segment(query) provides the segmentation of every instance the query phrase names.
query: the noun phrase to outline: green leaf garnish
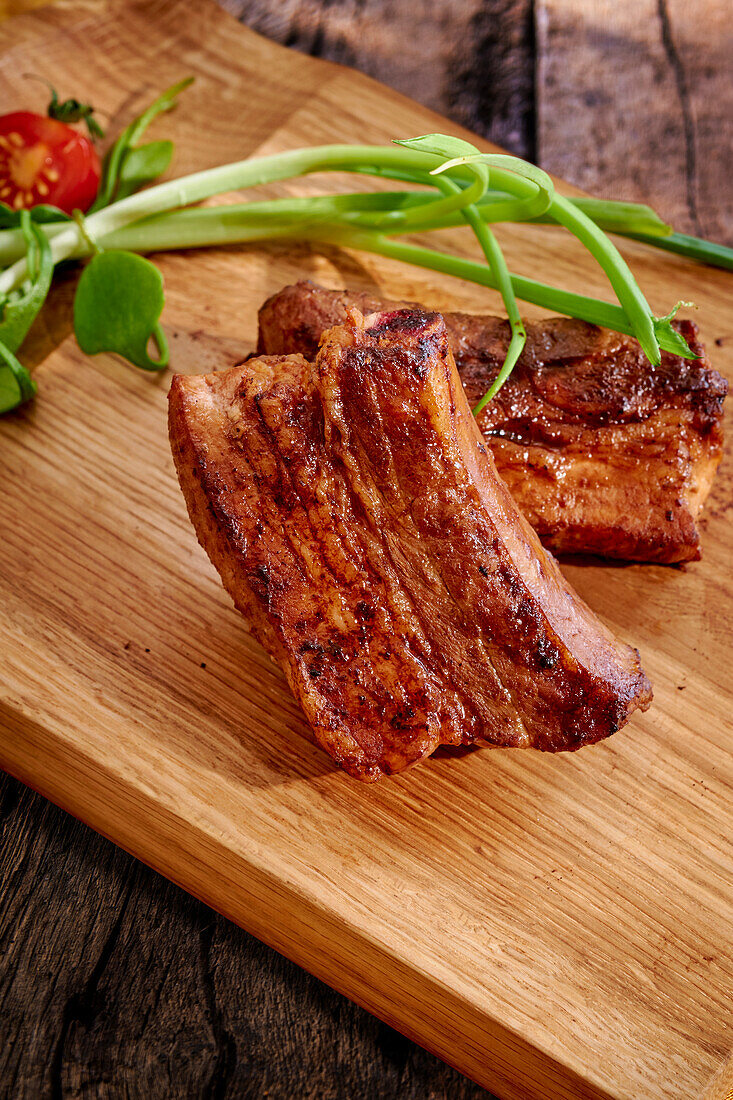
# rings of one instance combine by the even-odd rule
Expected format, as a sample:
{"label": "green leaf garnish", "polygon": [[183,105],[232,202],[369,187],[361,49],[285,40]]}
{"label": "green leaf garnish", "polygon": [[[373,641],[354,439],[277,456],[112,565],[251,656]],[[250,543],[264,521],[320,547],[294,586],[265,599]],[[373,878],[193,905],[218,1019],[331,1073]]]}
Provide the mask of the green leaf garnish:
{"label": "green leaf garnish", "polygon": [[[54,263],[87,257],[100,248],[109,250],[94,258],[82,276],[75,304],[75,326],[81,348],[91,354],[104,350],[118,352],[143,369],[158,370],[167,364],[168,353],[159,320],[163,304],[162,280],[157,270],[134,253],[273,240],[309,241],[364,250],[463,278],[501,291],[513,335],[506,359],[487,400],[509,374],[525,339],[517,298],[637,337],[652,364],[660,362],[660,348],[689,359],[695,357],[669,317],[655,318],[623,256],[603,230],[629,236],[719,264],[731,264],[733,251],[675,234],[650,208],[637,204],[567,198],[556,193],[548,176],[536,167],[504,154],[483,154],[467,141],[447,135],[430,134],[385,146],[335,145],[298,149],[208,169],[162,183],[153,183],[171,162],[170,142],[137,143],[154,116],[171,107],[189,79],[170,89],[124,131],[105,159],[103,186],[91,212],[74,227],[60,212],[47,209],[29,214],[35,230],[18,213],[0,205],[0,303],[12,311],[31,290],[42,266],[37,231],[49,239]],[[558,225],[572,232],[600,264],[619,300],[616,304],[573,293],[510,272],[490,225],[504,220]],[[418,185],[423,190],[279,199],[201,207],[194,205],[216,195],[326,171],[351,172]],[[456,227],[465,222],[472,228],[485,254],[484,264],[395,239],[396,235]],[[151,337],[159,347],[159,359],[147,351]]]}
{"label": "green leaf garnish", "polygon": [[[129,154],[141,139],[146,129],[159,114],[172,109],[175,105],[177,96],[194,81],[194,77],[188,77],[169,88],[150,105],[141,115],[128,125],[106,154],[102,166],[102,177],[98,194],[88,213],[93,213],[124,197],[118,194],[121,184],[133,177],[124,175],[124,164]],[[147,182],[158,176],[157,172],[156,176],[148,177]],[[159,150],[154,156],[162,158]],[[168,167],[169,159],[162,170]]]}
{"label": "green leaf garnish", "polygon": [[[86,266],[79,281],[74,302],[74,329],[80,349],[90,355],[105,352],[117,353],[141,369],[155,371],[165,369],[170,361],[166,338],[158,321],[164,305],[163,279],[158,269],[143,257],[127,251],[110,251],[97,254]],[[147,350],[151,338],[157,346],[160,358],[152,359]]]}
{"label": "green leaf garnish", "polygon": [[[481,153],[477,148],[464,140],[441,134],[429,134],[415,139],[403,140],[395,143],[417,151],[448,158],[430,171],[430,176],[437,176],[459,168],[475,169],[480,165],[484,170],[499,169],[506,186],[507,172],[534,185],[529,192],[520,192],[517,200],[502,203],[500,207],[495,203],[495,208],[504,216],[498,220],[530,220],[546,213],[551,206],[554,196],[554,185],[547,173],[537,167],[510,155]],[[508,188],[512,194],[517,194],[516,188],[512,186],[510,174]]]}
{"label": "green leaf garnish", "polygon": [[[45,204],[40,204],[27,211],[33,221],[39,224],[46,224],[71,220],[70,216],[56,207]],[[19,228],[23,210],[15,210],[0,201],[0,229]]]}
{"label": "green leaf garnish", "polygon": [[663,317],[654,319],[654,328],[661,345],[674,354],[686,358],[694,359],[699,358],[690,348],[683,336],[673,327],[672,322],[680,308],[697,308],[694,303],[687,301],[678,301],[671,311]]}
{"label": "green leaf garnish", "polygon": [[26,290],[17,297],[7,299],[4,304],[0,326],[0,342],[11,352],[15,351],[22,343],[33,321],[39,312],[48,294],[53,276],[54,264],[48,239],[32,219],[28,211],[22,210],[20,214],[20,227],[26,242],[30,281]]}
{"label": "green leaf garnish", "polygon": [[172,141],[164,140],[149,143],[128,149],[122,160],[115,197],[115,201],[119,201],[155,180],[167,170],[172,159],[174,148]]}
{"label": "green leaf garnish", "polygon": [[464,165],[469,166],[480,164],[509,172],[535,185],[538,192],[537,200],[530,199],[525,217],[539,217],[550,208],[555,192],[554,185],[548,174],[538,167],[511,155],[499,154],[488,154],[476,152],[474,154],[458,156],[446,162],[437,168],[432,170],[431,175],[436,175]]}
{"label": "green leaf garnish", "polygon": [[[429,229],[441,220],[456,214],[461,215],[465,208],[479,201],[484,195],[488,182],[488,175],[485,169],[478,167],[470,171],[471,182],[464,189],[452,180],[448,181],[450,186],[444,188],[442,180],[437,184],[445,197],[433,200],[421,209],[408,209],[400,203],[392,210],[382,213],[362,212],[358,217],[358,224],[379,229],[390,234],[419,231],[425,228]],[[393,144],[435,157],[444,155],[441,150],[451,148],[476,148],[450,136],[433,134],[413,139],[396,139]]]}
{"label": "green leaf garnish", "polygon": [[0,343],[0,415],[14,409],[34,397],[38,388],[27,370],[4,344]]}
{"label": "green leaf garnish", "polygon": [[669,251],[724,270],[733,271],[733,248],[703,239],[683,234],[672,232],[664,235],[659,239],[654,239],[645,227],[638,228],[632,224],[628,229],[618,230],[624,235],[664,250]]}
{"label": "green leaf garnish", "polygon": [[[627,236],[637,232],[643,234],[648,238],[669,238],[674,235],[672,226],[664,222],[652,208],[644,204],[629,202],[598,199],[582,196],[569,199],[573,204],[583,211],[605,231]],[[658,243],[657,247],[664,247]]]}

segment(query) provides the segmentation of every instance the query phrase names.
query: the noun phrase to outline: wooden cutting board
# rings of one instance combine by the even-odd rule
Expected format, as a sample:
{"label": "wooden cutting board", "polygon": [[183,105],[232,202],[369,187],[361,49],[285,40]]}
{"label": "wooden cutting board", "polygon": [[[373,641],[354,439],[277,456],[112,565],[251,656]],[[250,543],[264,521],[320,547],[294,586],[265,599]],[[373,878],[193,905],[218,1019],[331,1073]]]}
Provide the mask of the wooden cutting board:
{"label": "wooden cutting board", "polygon": [[[41,389],[36,403],[0,422],[1,760],[6,769],[504,1098],[709,1098],[730,1096],[733,911],[732,689],[731,464],[724,463],[706,512],[703,561],[683,569],[574,563],[565,572],[584,598],[619,634],[639,647],[657,693],[652,709],[604,744],[557,758],[505,749],[441,754],[404,776],[367,787],[346,778],[314,745],[280,674],[246,632],[192,533],[165,438],[167,377],[150,377],[110,357],[84,358],[70,334],[71,274],[35,326],[26,352]],[[155,134],[177,140],[176,174],[245,156],[329,141],[379,141],[453,126],[360,75],[282,50],[247,31],[211,4],[167,0],[119,6],[81,1],[21,16],[0,27],[0,104],[21,107],[31,94],[21,74],[39,69],[63,92],[94,100],[115,131],[160,89],[191,72],[198,78],[176,112],[157,122]],[[273,246],[164,256],[160,261],[169,294],[165,315],[175,369],[199,372],[230,363],[254,344],[258,303],[299,276],[447,306],[489,311],[501,308],[492,293],[371,257],[315,248]],[[657,312],[692,296],[715,364],[733,375],[732,277],[630,244],[625,249]],[[512,269],[593,293],[607,293],[601,271],[560,230],[507,227],[499,230]],[[268,193],[306,193],[344,183],[331,178],[280,184]],[[444,245],[475,256],[471,238],[463,231],[444,236]]]}

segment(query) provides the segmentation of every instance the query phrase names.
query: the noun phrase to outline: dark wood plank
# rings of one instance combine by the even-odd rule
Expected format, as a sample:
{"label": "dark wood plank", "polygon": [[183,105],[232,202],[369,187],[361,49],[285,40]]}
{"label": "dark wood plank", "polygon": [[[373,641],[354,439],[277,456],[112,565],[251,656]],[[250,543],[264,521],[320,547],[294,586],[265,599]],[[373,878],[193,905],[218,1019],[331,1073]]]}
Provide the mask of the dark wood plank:
{"label": "dark wood plank", "polygon": [[729,151],[733,137],[733,83],[729,75],[733,42],[728,7],[716,0],[691,4],[682,0],[620,0],[613,4],[584,0],[459,0],[449,4],[390,3],[385,0],[292,0],[274,5],[264,0],[219,0],[225,7],[258,32],[303,52],[356,67],[596,195],[650,202],[679,229],[724,242],[733,242],[733,191],[728,184]]}
{"label": "dark wood plank", "polygon": [[534,25],[532,0],[454,0],[450,3],[393,3],[389,0],[345,0],[335,4],[327,0],[284,0],[275,4],[265,0],[220,0],[223,6],[249,26],[281,44],[358,69],[523,156],[534,155]]}
{"label": "dark wood plank", "polygon": [[733,51],[729,6],[713,0],[692,4],[683,0],[619,0],[615,4],[587,3],[583,0],[537,0],[537,152],[541,165],[596,195],[649,202],[679,230],[733,244],[733,190],[729,184],[731,144],[733,140],[733,85],[730,61]]}
{"label": "dark wood plank", "polygon": [[251,937],[19,783],[0,773],[0,1050],[0,1097],[16,1100],[131,1097],[146,1100],[203,1098],[336,1100],[349,1099],[476,1100],[489,1095],[449,1067]]}

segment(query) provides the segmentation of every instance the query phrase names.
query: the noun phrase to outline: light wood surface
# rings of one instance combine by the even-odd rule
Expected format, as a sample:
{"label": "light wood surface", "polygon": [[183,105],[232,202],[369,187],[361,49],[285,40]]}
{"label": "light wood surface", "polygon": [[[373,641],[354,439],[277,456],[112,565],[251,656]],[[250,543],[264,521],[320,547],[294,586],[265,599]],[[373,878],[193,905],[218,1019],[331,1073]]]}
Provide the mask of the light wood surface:
{"label": "light wood surface", "polygon": [[[366,788],[338,774],[314,745],[281,676],[247,634],[193,536],[173,473],[165,432],[166,379],[150,378],[109,357],[84,358],[69,335],[70,278],[36,326],[26,357],[37,363],[38,401],[0,424],[3,482],[1,765],[302,965],[504,1097],[708,1097],[731,1054],[732,857],[730,627],[733,599],[729,577],[731,473],[725,462],[708,506],[703,561],[683,570],[572,564],[565,571],[585,599],[623,636],[638,645],[657,692],[654,706],[606,744],[557,758],[495,749],[440,756],[401,778]],[[42,52],[49,78],[91,97],[121,126],[159,88],[191,71],[200,78],[180,109],[157,126],[177,141],[176,173],[242,156],[332,140],[379,141],[448,124],[359,75],[280,50],[244,30],[212,6],[159,1],[119,8],[79,3],[25,15],[0,28],[2,102],[25,102],[20,76]],[[360,255],[276,246],[163,257],[168,303],[165,314],[176,369],[199,372],[252,346],[258,302],[284,283],[306,275],[333,286],[378,287],[387,295],[420,298],[435,306],[499,309],[490,293]],[[655,309],[692,295],[717,366],[733,374],[730,276],[632,246],[626,249]],[[512,267],[576,288],[604,292],[603,276],[559,231],[507,227],[500,232]],[[338,185],[333,178],[281,184],[270,193],[300,193]],[[474,254],[470,239],[453,233],[451,246]]]}

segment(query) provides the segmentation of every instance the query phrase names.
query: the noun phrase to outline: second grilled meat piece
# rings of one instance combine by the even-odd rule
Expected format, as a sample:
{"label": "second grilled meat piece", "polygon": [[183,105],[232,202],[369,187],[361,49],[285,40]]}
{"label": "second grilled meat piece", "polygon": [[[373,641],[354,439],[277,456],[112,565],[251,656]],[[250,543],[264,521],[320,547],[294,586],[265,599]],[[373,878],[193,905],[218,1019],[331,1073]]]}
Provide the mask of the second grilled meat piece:
{"label": "second grilled meat piece", "polygon": [[[669,563],[694,560],[700,557],[697,518],[722,455],[722,405],[728,385],[707,361],[694,324],[686,320],[676,324],[700,359],[691,362],[663,352],[661,367],[653,369],[635,340],[576,320],[560,317],[527,324],[527,345],[511,377],[494,400],[481,412],[478,422],[491,447],[498,469],[524,514],[547,546],[557,553],[590,553],[620,559]],[[305,281],[283,289],[261,306],[258,353],[280,354],[295,352],[314,358],[322,332],[343,320],[346,309],[355,306],[364,312],[404,306],[363,294],[328,290]],[[509,338],[509,323],[496,317],[447,312],[444,317],[459,372],[471,405],[486,392],[502,364]]]}
{"label": "second grilled meat piece", "polygon": [[466,403],[440,315],[403,311],[353,318],[329,333],[313,366],[300,357],[257,359],[211,376],[174,378],[170,395],[170,437],[179,477],[197,535],[258,638],[279,662],[320,743],[351,774],[363,780],[402,770],[444,744],[467,744],[476,740],[555,751],[578,748],[614,733],[637,707],[646,708],[652,695],[635,651],[615,639],[571,589],[516,507],[501,479]]}

